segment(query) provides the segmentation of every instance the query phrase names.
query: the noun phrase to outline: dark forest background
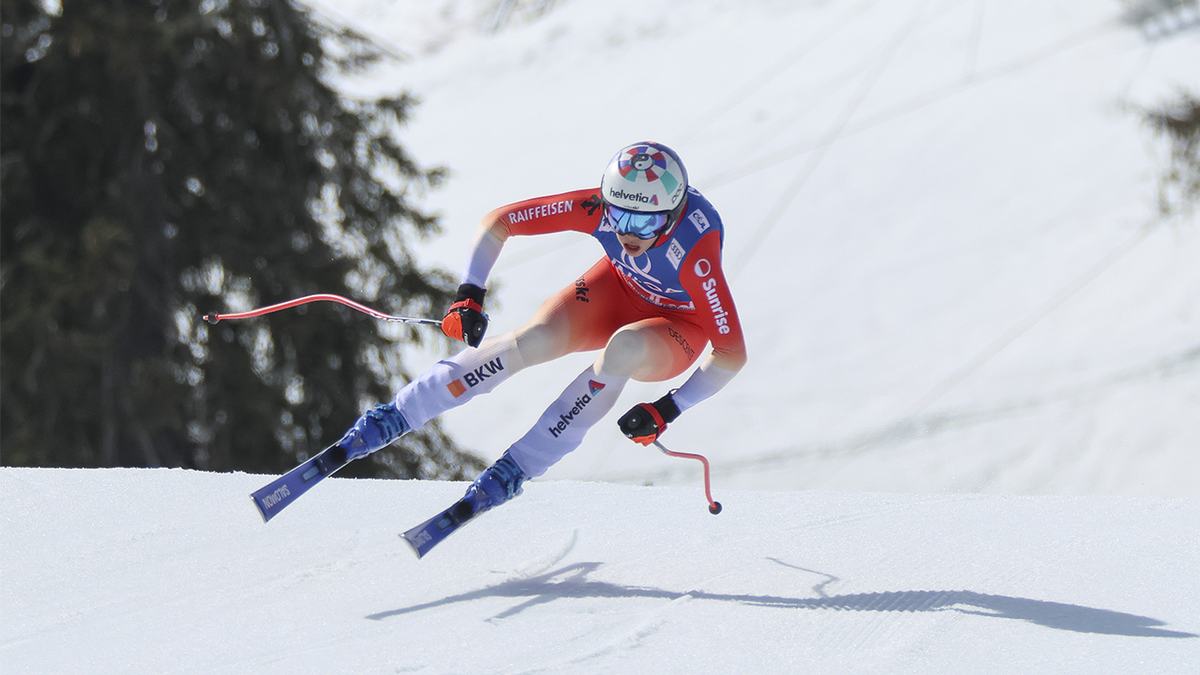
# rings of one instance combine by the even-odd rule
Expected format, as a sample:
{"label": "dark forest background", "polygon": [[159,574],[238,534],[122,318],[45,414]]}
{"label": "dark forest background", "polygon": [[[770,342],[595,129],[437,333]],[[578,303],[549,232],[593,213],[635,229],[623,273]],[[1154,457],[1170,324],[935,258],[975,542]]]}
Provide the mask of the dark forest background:
{"label": "dark forest background", "polygon": [[[445,177],[444,169],[417,167],[395,136],[416,104],[410,95],[355,101],[336,92],[332,79],[369,68],[387,56],[367,39],[284,0],[64,0],[53,14],[35,0],[0,0],[2,63],[0,298],[0,459],[5,465],[78,467],[155,466],[276,473],[332,443],[372,404],[387,400],[411,374],[399,345],[442,339],[436,329],[387,324],[329,302],[245,321],[206,324],[201,314],[242,310],[320,292],[343,294],[392,314],[439,317],[453,297],[455,280],[442,269],[422,269],[410,252],[411,243],[438,233],[438,221],[414,204]],[[344,472],[353,475],[435,478],[472,478],[483,463],[459,448],[436,422]]]}

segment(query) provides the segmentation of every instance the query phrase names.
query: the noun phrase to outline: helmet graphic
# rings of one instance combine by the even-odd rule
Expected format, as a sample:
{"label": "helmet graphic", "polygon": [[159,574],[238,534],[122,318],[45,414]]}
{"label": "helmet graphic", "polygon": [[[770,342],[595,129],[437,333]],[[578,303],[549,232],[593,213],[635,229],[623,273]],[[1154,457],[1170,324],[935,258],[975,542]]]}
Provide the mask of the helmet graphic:
{"label": "helmet graphic", "polygon": [[684,200],[688,185],[687,172],[677,154],[667,146],[653,142],[640,142],[623,148],[610,161],[604,172],[601,183],[601,195],[603,200],[614,206],[630,211],[645,212],[670,212],[680,205]]}

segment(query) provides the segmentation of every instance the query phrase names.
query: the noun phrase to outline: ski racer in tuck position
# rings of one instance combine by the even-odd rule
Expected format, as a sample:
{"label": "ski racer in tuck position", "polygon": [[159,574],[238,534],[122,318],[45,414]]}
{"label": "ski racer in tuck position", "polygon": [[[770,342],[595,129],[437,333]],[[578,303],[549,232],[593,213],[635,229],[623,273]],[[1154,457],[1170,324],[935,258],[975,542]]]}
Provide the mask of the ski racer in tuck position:
{"label": "ski racer in tuck position", "polygon": [[[688,184],[686,169],[675,152],[660,143],[642,142],[621,149],[604,170],[600,187],[522,201],[494,210],[483,219],[469,254],[456,299],[442,323],[444,333],[470,346],[452,357],[437,363],[399,391],[394,400],[367,412],[338,442],[350,461],[369,455],[443,412],[489,392],[520,370],[576,352],[602,350],[597,360],[574,379],[528,431],[470,485],[463,500],[478,514],[520,495],[524,481],[539,476],[581,443],[587,431],[611,409],[628,379],[656,383],[685,373],[709,341],[714,350],[682,386],[652,403],[640,403],[617,421],[624,435],[644,445],[650,445],[681,414],[716,393],[743,367],[746,357],[742,331],[721,264],[724,225],[708,200]],[[569,231],[587,233],[599,240],[606,254],[575,282],[548,299],[529,322],[514,332],[484,339],[487,323],[483,307],[487,279],[508,237]]]}

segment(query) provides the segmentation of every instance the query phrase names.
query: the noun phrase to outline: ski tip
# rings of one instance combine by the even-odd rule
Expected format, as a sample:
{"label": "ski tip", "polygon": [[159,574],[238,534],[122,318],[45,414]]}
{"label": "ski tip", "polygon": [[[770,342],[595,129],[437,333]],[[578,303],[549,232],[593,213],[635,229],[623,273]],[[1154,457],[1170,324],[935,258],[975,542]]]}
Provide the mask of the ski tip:
{"label": "ski tip", "polygon": [[407,534],[401,534],[399,535],[409,547],[419,561],[423,556],[423,552],[408,538]]}
{"label": "ski tip", "polygon": [[260,516],[265,524],[267,523],[274,514],[268,515],[257,498],[251,493],[250,497],[254,505],[257,512]]}

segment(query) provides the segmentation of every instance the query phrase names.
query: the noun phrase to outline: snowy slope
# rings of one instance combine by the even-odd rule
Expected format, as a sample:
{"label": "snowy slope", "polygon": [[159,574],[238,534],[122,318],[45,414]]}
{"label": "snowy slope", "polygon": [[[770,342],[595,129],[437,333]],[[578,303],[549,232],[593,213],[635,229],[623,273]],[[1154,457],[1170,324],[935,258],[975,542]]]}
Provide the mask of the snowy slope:
{"label": "snowy slope", "polygon": [[[402,139],[424,163],[451,166],[453,181],[424,202],[445,215],[446,236],[425,246],[427,258],[457,270],[480,215],[516,199],[595,184],[606,158],[626,142],[651,136],[675,146],[728,225],[727,263],[749,342],[751,363],[726,391],[671,426],[667,445],[711,456],[721,516],[706,513],[696,465],[633,446],[609,423],[517,500],[461,531],[419,563],[395,536],[460,496],[463,484],[332,479],[265,526],[245,497],[268,477],[159,470],[0,470],[0,674],[331,673],[1184,673],[1200,660],[1200,226],[1154,219],[1155,149],[1127,107],[1154,104],[1184,87],[1200,91],[1200,42],[1194,30],[1150,41],[1116,20],[1122,5],[1107,0],[812,0],[559,0],[548,14],[487,33],[492,0],[318,0],[323,10],[346,18],[412,58],[400,67],[345,86],[363,92],[412,89],[426,100]],[[509,243],[494,277],[493,330],[511,330],[601,254],[587,238],[563,235]],[[502,391],[446,416],[453,433],[488,457],[497,456],[592,357],[581,355],[516,376]],[[618,408],[658,397],[668,384],[630,386]]]}
{"label": "snowy slope", "polygon": [[396,535],[460,495],[464,484],[331,479],[265,526],[246,497],[267,477],[166,470],[0,470],[0,576],[3,586],[0,669],[5,675],[76,673],[151,675],[203,675],[621,673],[1003,673],[1191,673],[1200,658],[1200,503],[1192,499],[721,491],[725,513],[709,516],[699,489],[558,481],[532,483],[520,498],[472,523],[419,562]]}
{"label": "snowy slope", "polygon": [[[1155,181],[1162,157],[1130,106],[1159,104],[1183,88],[1200,91],[1200,39],[1195,29],[1153,40],[1118,21],[1123,6],[1116,1],[840,0],[836,2],[619,0],[558,2],[548,14],[487,33],[494,1],[394,3],[350,0],[316,5],[359,26],[411,59],[399,67],[347,85],[353,91],[412,89],[425,99],[403,140],[424,163],[451,166],[454,179],[425,202],[445,215],[447,234],[426,247],[428,259],[459,270],[477,221],[489,209],[521,198],[592,185],[612,151],[631,140],[650,137],[674,145],[727,224],[726,262],[748,340],[751,362],[725,392],[673,425],[664,441],[675,449],[710,454],[723,484],[743,489],[819,489],[981,493],[1200,496],[1200,230],[1194,218],[1167,222],[1155,218]],[[510,242],[493,275],[492,331],[515,329],[553,291],[568,284],[602,253],[588,237],[568,234]],[[500,454],[593,356],[581,355],[519,375],[497,395],[445,416],[455,435],[490,459]],[[605,422],[546,478],[694,484],[696,467],[634,448]],[[630,385],[617,409],[660,396],[671,384]]]}

